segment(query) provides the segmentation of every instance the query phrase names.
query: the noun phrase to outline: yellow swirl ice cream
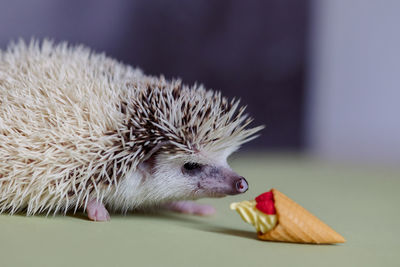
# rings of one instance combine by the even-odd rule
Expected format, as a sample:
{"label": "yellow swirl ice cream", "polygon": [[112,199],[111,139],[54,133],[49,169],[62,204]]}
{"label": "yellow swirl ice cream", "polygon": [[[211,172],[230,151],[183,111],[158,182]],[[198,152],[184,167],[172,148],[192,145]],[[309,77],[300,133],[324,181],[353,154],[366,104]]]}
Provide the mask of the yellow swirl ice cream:
{"label": "yellow swirl ice cream", "polygon": [[262,212],[256,208],[256,203],[255,199],[250,201],[245,201],[233,203],[230,205],[230,209],[237,211],[244,221],[252,225],[256,228],[257,232],[265,233],[269,231],[274,228],[277,222],[277,217],[274,213],[273,215],[266,214]]}

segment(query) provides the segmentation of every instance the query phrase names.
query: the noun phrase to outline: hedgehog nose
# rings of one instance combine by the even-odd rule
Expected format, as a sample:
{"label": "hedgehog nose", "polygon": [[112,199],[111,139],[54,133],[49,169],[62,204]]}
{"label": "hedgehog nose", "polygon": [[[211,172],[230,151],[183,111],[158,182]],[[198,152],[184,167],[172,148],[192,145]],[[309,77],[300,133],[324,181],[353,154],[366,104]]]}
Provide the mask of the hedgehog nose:
{"label": "hedgehog nose", "polygon": [[241,179],[236,180],[235,185],[236,189],[238,193],[243,193],[247,191],[248,189],[248,184],[246,180],[245,181],[244,177],[239,178]]}

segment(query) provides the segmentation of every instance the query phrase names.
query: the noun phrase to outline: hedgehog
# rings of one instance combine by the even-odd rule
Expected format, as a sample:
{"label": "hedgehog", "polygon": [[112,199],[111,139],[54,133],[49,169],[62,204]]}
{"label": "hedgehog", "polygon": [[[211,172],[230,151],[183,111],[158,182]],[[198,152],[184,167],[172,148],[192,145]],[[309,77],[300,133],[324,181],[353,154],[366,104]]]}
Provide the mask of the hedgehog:
{"label": "hedgehog", "polygon": [[53,214],[82,211],[93,221],[106,221],[110,219],[110,212],[125,212],[155,207],[199,215],[207,215],[216,212],[212,206],[198,204],[194,200],[206,197],[219,197],[244,193],[248,188],[247,181],[232,170],[227,163],[227,158],[243,144],[256,137],[263,126],[249,128],[252,120],[237,99],[230,100],[217,91],[207,90],[201,85],[187,86],[179,79],[166,80],[163,75],[158,77],[146,75],[139,69],[122,63],[101,53],[97,53],[82,45],[72,45],[66,42],[57,43],[47,40],[26,42],[22,40],[9,44],[6,50],[0,52],[0,213],[22,213],[28,216],[40,213]]}

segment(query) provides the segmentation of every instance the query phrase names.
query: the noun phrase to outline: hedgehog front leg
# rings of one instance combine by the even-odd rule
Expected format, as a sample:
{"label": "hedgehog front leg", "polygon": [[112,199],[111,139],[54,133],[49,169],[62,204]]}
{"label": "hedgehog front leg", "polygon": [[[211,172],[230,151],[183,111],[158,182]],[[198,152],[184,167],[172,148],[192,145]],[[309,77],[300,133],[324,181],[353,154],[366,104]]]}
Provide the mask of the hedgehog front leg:
{"label": "hedgehog front leg", "polygon": [[214,207],[210,205],[205,204],[201,204],[191,201],[177,201],[175,202],[171,202],[166,204],[164,207],[169,210],[182,213],[189,214],[199,215],[204,216],[208,216],[214,214],[216,211]]}
{"label": "hedgehog front leg", "polygon": [[110,220],[110,216],[107,210],[103,204],[104,203],[99,202],[96,200],[92,200],[88,202],[86,209],[87,214],[89,219],[93,221],[96,221],[100,222],[104,221],[108,221]]}

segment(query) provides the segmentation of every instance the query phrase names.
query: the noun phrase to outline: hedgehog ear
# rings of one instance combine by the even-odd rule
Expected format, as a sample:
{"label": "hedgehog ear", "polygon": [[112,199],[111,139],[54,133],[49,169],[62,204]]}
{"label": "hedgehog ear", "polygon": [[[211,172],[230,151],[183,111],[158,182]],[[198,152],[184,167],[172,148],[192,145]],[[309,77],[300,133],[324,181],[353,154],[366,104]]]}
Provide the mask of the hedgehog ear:
{"label": "hedgehog ear", "polygon": [[138,166],[139,169],[150,173],[153,167],[154,167],[155,161],[153,156],[162,148],[160,147],[167,145],[171,143],[169,141],[165,141],[159,143],[146,154],[142,161]]}
{"label": "hedgehog ear", "polygon": [[170,141],[164,141],[159,143],[146,154],[143,160],[143,162],[148,160],[153,155],[161,149],[161,147],[165,146],[166,145],[170,144]]}

